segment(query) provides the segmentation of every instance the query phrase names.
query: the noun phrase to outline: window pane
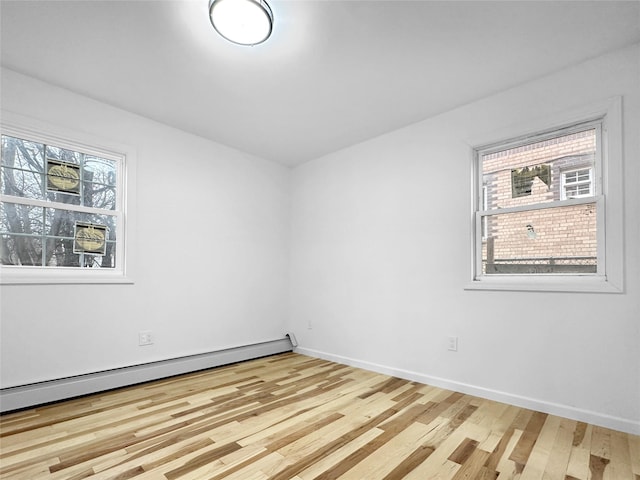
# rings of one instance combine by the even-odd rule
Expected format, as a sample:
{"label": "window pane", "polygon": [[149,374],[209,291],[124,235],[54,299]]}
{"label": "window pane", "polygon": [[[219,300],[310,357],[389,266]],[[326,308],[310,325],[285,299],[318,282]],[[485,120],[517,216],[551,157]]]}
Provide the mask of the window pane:
{"label": "window pane", "polygon": [[577,196],[578,192],[578,187],[577,185],[573,185],[571,186],[567,186],[565,190],[566,192],[566,197],[569,198]]}
{"label": "window pane", "polygon": [[0,238],[0,260],[2,265],[8,265],[42,266],[42,241],[41,237],[11,235],[3,234]]}
{"label": "window pane", "polygon": [[541,209],[536,210],[487,216],[488,230],[489,237],[482,242],[482,252],[483,274],[513,274],[596,273],[597,269],[596,209],[596,203]]}
{"label": "window pane", "polygon": [[73,151],[65,149],[58,147],[47,145],[46,148],[46,157],[56,160],[74,164],[80,164],[83,154]]}
{"label": "window pane", "polygon": [[83,182],[82,189],[82,195],[77,195],[61,192],[48,191],[46,197],[48,201],[63,203],[71,205],[80,205],[112,211],[116,209],[116,191],[115,187],[99,184]]}
{"label": "window pane", "polygon": [[43,199],[42,188],[43,177],[42,173],[26,170],[22,170],[4,167],[2,169],[2,188],[1,190],[3,194],[26,198]]}
{"label": "window pane", "polygon": [[85,256],[86,258],[85,262],[87,267],[100,268],[115,268],[116,264],[115,260],[116,256],[116,242],[107,242],[105,255],[101,256],[94,255],[92,256]]}
{"label": "window pane", "polygon": [[43,231],[43,207],[38,207],[11,203],[9,202],[2,202],[0,205],[0,223],[1,233],[34,234],[41,235]]}
{"label": "window pane", "polygon": [[115,210],[116,206],[116,194],[115,187],[95,183],[83,182],[83,191],[84,205],[90,207],[108,210]]}
{"label": "window pane", "polygon": [[576,172],[569,172],[565,174],[565,183],[570,184],[570,183],[574,183],[577,181],[577,177],[578,173]]}
{"label": "window pane", "polygon": [[46,247],[46,266],[51,267],[75,267],[98,268],[115,268],[115,242],[107,242],[105,255],[94,255],[73,253],[73,239],[67,238],[47,238]]}
{"label": "window pane", "polygon": [[564,181],[565,185],[581,181],[590,181],[589,168],[582,167],[594,165],[596,146],[596,129],[589,129],[583,131],[551,138],[547,140],[536,142],[481,155],[480,161],[483,185],[487,187],[487,210],[558,201],[562,199],[561,172],[570,169],[580,168],[582,170],[565,173]]}
{"label": "window pane", "polygon": [[94,156],[86,155],[85,157],[84,170],[84,180],[90,182],[99,183],[101,184],[115,186],[117,174],[116,165],[115,161]]}
{"label": "window pane", "polygon": [[76,222],[89,223],[96,225],[103,225],[107,226],[107,240],[116,240],[116,219],[114,216],[90,214],[59,209],[48,208],[46,219],[46,235],[50,237],[61,237],[73,239],[75,226]]}
{"label": "window pane", "polygon": [[588,182],[590,179],[590,175],[589,170],[584,170],[577,172],[577,181],[582,182]]}
{"label": "window pane", "polygon": [[63,237],[73,239],[74,233],[74,227],[77,216],[86,215],[78,212],[68,211],[60,209],[52,209],[48,208],[46,212],[46,235],[50,237]]}
{"label": "window pane", "polygon": [[582,184],[577,186],[578,188],[578,195],[582,196],[589,195],[590,193],[590,185],[588,184]]}
{"label": "window pane", "polygon": [[2,135],[2,159],[1,164],[5,166],[40,172],[44,172],[44,145],[38,143]]}
{"label": "window pane", "polygon": [[80,267],[80,255],[74,254],[73,251],[73,238],[47,238],[46,245],[46,254],[45,258],[46,266],[57,267]]}
{"label": "window pane", "polygon": [[62,203],[72,205],[81,205],[81,197],[78,195],[71,194],[63,192],[47,191],[47,200],[54,202]]}

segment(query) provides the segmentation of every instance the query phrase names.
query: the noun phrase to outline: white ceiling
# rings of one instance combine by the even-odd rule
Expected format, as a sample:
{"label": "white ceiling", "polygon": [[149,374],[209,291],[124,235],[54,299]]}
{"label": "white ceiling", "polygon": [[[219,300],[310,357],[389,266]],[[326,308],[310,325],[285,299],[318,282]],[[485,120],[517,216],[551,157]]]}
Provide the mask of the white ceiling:
{"label": "white ceiling", "polygon": [[207,13],[208,0],[32,1],[1,1],[1,65],[232,147],[286,165],[296,165],[610,51],[640,41],[640,1],[592,1],[495,1],[386,1],[270,0],[275,19],[274,34],[266,43],[252,47],[236,46],[219,37],[211,26]]}

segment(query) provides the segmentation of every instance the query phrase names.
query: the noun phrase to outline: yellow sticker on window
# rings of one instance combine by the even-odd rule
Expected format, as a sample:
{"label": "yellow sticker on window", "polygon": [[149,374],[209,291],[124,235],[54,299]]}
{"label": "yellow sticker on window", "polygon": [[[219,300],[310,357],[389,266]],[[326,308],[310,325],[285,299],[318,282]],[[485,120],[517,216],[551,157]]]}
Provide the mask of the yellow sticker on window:
{"label": "yellow sticker on window", "polygon": [[73,251],[75,253],[81,253],[99,255],[104,255],[106,250],[107,227],[103,225],[97,225],[86,223],[76,222],[75,229]]}
{"label": "yellow sticker on window", "polygon": [[79,165],[59,161],[51,159],[47,159],[47,190],[78,195],[80,194],[80,169]]}

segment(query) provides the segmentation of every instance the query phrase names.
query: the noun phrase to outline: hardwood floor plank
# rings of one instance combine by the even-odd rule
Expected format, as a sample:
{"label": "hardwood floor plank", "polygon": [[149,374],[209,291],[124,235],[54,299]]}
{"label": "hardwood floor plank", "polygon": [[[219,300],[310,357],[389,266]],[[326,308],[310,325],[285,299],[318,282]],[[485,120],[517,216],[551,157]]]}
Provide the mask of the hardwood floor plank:
{"label": "hardwood floor plank", "polygon": [[627,436],[619,432],[611,431],[611,478],[623,480],[634,480],[631,464],[631,459],[629,453],[629,444]]}
{"label": "hardwood floor plank", "polygon": [[[425,437],[424,445],[435,450],[423,463],[422,463],[407,475],[407,479],[414,480],[422,480],[425,478],[451,478],[460,467],[460,465],[448,459],[459,446],[467,437],[466,433],[461,429],[455,430],[451,432],[447,428],[448,423],[439,417],[426,427],[431,429]],[[446,436],[441,433],[446,431]]]}
{"label": "hardwood floor plank", "polygon": [[[424,429],[418,424],[412,424],[407,428],[397,432],[391,439],[385,441],[385,437],[393,434],[387,431],[376,437],[356,451],[345,457],[331,468],[326,470],[323,475],[327,478],[360,479],[380,479],[386,476],[400,464],[402,460],[413,452],[421,444],[424,437]],[[347,468],[342,474],[338,475],[344,469],[340,466],[348,467],[347,462],[355,457],[356,453],[365,451],[369,453],[362,461],[357,461],[351,468]],[[410,470],[404,470],[406,474]],[[323,478],[322,475],[316,478]]]}
{"label": "hardwood floor plank", "polygon": [[629,444],[629,450],[631,462],[632,470],[633,474],[640,477],[640,436],[627,435],[627,440]]}
{"label": "hardwood floor plank", "polygon": [[399,480],[404,478],[419,465],[423,463],[434,451],[434,449],[421,444],[420,446],[407,456],[392,470],[384,476],[382,480]]}
{"label": "hardwood floor plank", "polygon": [[0,479],[5,480],[330,480],[426,480],[640,480],[640,437],[351,367],[291,352],[79,398],[0,416]]}
{"label": "hardwood floor plank", "polygon": [[576,442],[576,436],[574,431],[574,439],[568,466],[567,467],[567,475],[575,478],[579,480],[588,480],[588,476],[590,475],[589,469],[591,444],[591,434],[593,430],[593,426],[579,422],[576,429],[578,431],[579,443]]}
{"label": "hardwood floor plank", "polygon": [[[482,420],[478,423],[478,427],[485,432],[485,438],[480,440],[479,448],[490,453],[493,460],[493,455],[517,414],[517,408],[504,404],[496,404]],[[472,420],[475,414],[469,419]]]}
{"label": "hardwood floor plank", "polygon": [[471,455],[476,449],[478,445],[478,442],[469,438],[465,438],[448,458],[450,461],[463,465]]}
{"label": "hardwood floor plank", "polygon": [[611,459],[611,433],[608,429],[598,426],[594,426],[593,430],[591,442],[591,454],[597,457],[603,458],[609,460]]}
{"label": "hardwood floor plank", "polygon": [[518,443],[511,454],[509,458],[516,463],[518,470],[522,472],[542,428],[547,418],[546,414],[538,412],[534,412],[523,433]]}
{"label": "hardwood floor plank", "polygon": [[547,416],[525,464],[520,480],[542,480],[545,470],[552,452],[555,447],[555,442],[562,418],[554,416]]}
{"label": "hardwood floor plank", "polygon": [[[487,439],[487,444],[490,439],[493,447],[489,458],[486,465],[489,470],[497,470],[498,465],[505,455],[509,456],[515,444],[514,442],[509,450],[507,448],[512,440],[515,430],[516,418],[519,418],[520,410],[516,407],[508,407],[504,414],[497,418],[493,427],[494,429]],[[486,450],[489,451],[488,447]]]}
{"label": "hardwood floor plank", "polygon": [[509,441],[506,446],[504,454],[500,459],[496,469],[499,473],[498,480],[510,480],[521,474],[517,470],[517,464],[509,458],[511,453],[520,439],[523,432],[520,430],[514,429],[508,433],[510,433]]}
{"label": "hardwood floor plank", "polygon": [[196,439],[196,441],[182,442],[164,441],[158,445],[128,456],[123,463],[128,465],[132,462],[141,461],[145,471],[149,471],[167,464],[175,460],[184,458],[194,453],[210,448],[215,443],[209,438]]}
{"label": "hardwood floor plank", "polygon": [[582,445],[586,435],[588,425],[582,422],[578,422],[574,431],[573,440],[572,446],[576,447]]}
{"label": "hardwood floor plank", "polygon": [[[492,472],[487,472],[484,465],[490,454],[475,447],[474,449],[454,475],[452,480],[476,480],[478,477],[490,475]],[[483,470],[482,475],[480,474],[481,470]]]}
{"label": "hardwood floor plank", "polygon": [[573,434],[577,422],[566,419],[561,419],[556,436],[552,445],[553,447],[550,453],[548,461],[544,471],[544,480],[564,480],[570,457],[573,441]]}
{"label": "hardwood floor plank", "polygon": [[327,455],[319,459],[300,472],[296,477],[306,480],[312,480],[317,478],[332,467],[337,464],[350,455],[364,447],[376,437],[384,432],[378,429],[371,429],[349,442],[344,444],[339,448]]}
{"label": "hardwood floor plank", "polygon": [[591,473],[591,480],[603,480],[604,476],[604,472],[611,460],[605,458],[596,456],[592,454],[590,458],[589,468]]}
{"label": "hardwood floor plank", "polygon": [[[290,477],[298,474],[307,468],[321,458],[334,452],[342,448],[345,444],[362,435],[371,429],[376,428],[378,424],[390,417],[396,413],[393,409],[388,409],[375,417],[354,429],[345,435],[328,443],[315,451],[277,475],[271,478],[274,480],[286,480]],[[361,455],[362,449],[352,454],[353,455]],[[322,476],[316,478],[322,478]]]}
{"label": "hardwood floor plank", "polygon": [[200,468],[201,467],[213,463],[220,458],[221,458],[242,448],[239,444],[234,442],[217,447],[200,454],[186,462],[180,467],[169,471],[165,473],[165,477],[169,480],[174,480],[185,476],[185,474]]}

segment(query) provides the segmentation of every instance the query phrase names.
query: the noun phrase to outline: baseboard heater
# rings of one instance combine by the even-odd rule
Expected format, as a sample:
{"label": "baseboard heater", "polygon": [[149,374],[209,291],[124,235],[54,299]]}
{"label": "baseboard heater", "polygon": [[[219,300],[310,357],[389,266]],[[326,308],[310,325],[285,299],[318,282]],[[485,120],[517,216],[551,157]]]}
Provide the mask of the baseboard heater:
{"label": "baseboard heater", "polygon": [[287,334],[284,338],[200,354],[114,369],[25,385],[0,389],[0,412],[4,413],[57,401],[174,376],[290,351],[297,345],[292,334]]}

